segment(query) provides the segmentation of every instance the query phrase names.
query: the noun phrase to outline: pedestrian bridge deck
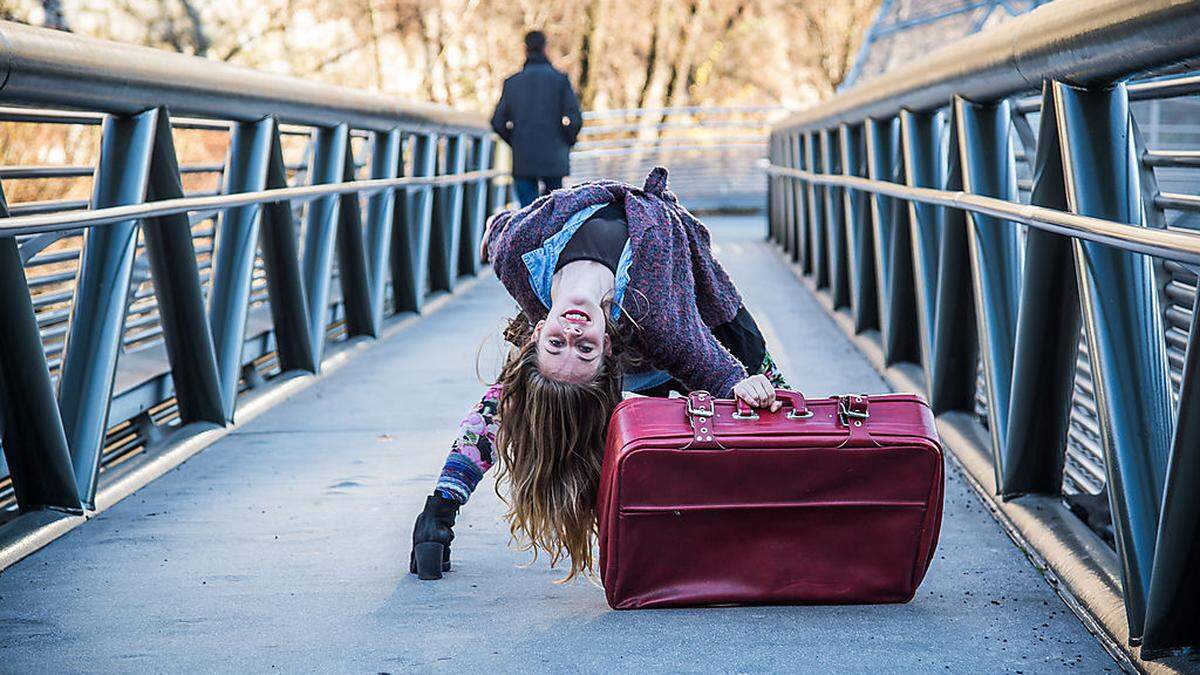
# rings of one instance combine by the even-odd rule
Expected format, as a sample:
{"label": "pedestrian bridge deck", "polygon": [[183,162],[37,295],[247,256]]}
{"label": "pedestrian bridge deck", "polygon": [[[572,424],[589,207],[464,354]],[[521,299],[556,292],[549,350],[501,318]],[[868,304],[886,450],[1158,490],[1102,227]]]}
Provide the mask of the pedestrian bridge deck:
{"label": "pedestrian bridge deck", "polygon": [[[509,547],[500,501],[487,480],[459,517],[452,572],[439,582],[420,582],[406,572],[411,524],[437,474],[459,417],[481,393],[474,354],[514,305],[494,278],[485,277],[432,312],[233,432],[184,464],[0,574],[0,672],[261,671],[639,671],[732,671],[1039,672],[1075,668],[1088,673],[1118,668],[1008,537],[957,471],[949,468],[943,531],[938,553],[918,596],[906,606],[765,607],[616,612],[607,609],[601,589],[586,582],[554,584],[562,572]],[[710,218],[719,257],[737,281],[789,379],[811,396],[888,388],[763,239],[764,221],[756,216]],[[479,371],[489,375],[499,358],[497,338],[484,342]]]}

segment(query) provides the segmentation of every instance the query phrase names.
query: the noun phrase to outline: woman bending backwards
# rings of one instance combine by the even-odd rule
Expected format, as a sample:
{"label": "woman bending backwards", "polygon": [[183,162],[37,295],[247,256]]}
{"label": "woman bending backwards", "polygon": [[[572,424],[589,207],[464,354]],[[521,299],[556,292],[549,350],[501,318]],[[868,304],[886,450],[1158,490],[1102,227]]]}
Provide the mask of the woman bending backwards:
{"label": "woman bending backwards", "polygon": [[492,259],[495,273],[521,308],[504,335],[514,345],[498,378],[462,423],[433,495],[428,497],[414,529],[410,571],[425,579],[438,579],[448,568],[455,517],[489,467],[499,461],[498,483],[507,485],[507,517],[514,539],[526,547],[548,552],[552,565],[566,555],[571,561],[569,577],[592,570],[597,522],[594,510],[609,418],[623,391],[658,396],[703,389],[721,397],[736,396],[752,406],[778,408],[774,388],[786,386],[736,288],[711,253],[708,231],[666,190],[667,171],[656,167],[640,189],[616,182],[595,182],[553,192],[521,210],[500,213],[491,220],[484,235],[484,254]]}

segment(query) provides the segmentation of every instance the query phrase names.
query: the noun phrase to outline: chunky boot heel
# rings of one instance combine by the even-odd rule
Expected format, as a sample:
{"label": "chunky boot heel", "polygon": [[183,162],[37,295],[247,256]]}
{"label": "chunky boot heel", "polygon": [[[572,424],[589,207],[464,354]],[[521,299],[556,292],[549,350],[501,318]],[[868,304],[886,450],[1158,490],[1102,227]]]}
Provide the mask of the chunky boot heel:
{"label": "chunky boot heel", "polygon": [[418,578],[422,580],[437,580],[442,578],[443,572],[449,569],[449,565],[443,562],[445,544],[434,542],[415,544],[414,553]]}

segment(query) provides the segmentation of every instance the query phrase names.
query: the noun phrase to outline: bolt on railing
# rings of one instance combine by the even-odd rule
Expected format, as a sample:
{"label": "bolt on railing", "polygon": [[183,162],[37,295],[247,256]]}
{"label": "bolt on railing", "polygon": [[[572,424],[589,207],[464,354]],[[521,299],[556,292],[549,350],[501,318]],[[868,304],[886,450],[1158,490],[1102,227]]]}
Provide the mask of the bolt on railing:
{"label": "bolt on railing", "polygon": [[[848,310],[856,333],[876,333],[886,364],[917,363],[935,413],[983,410],[998,493],[1008,500],[1028,494],[1062,495],[1064,476],[1081,470],[1078,430],[1091,425],[1111,514],[1130,640],[1149,659],[1200,643],[1200,402],[1200,314],[1194,310],[1200,237],[1186,214],[1200,212],[1200,196],[1160,192],[1155,168],[1200,168],[1199,151],[1147,149],[1131,106],[1136,102],[1200,94],[1200,76],[1186,70],[1200,62],[1200,3],[1192,0],[1058,0],[1000,27],[944,48],[919,61],[864,83],[775,126],[770,139],[770,235],[837,307]],[[1170,66],[1170,76],[1127,81],[1133,75]]]}
{"label": "bolt on railing", "polygon": [[[158,425],[225,425],[233,421],[240,392],[258,382],[267,362],[278,372],[318,372],[331,337],[377,337],[390,314],[419,311],[428,292],[453,290],[457,277],[478,273],[478,244],[484,219],[507,195],[495,167],[495,141],[483,117],[189,57],[0,22],[5,68],[0,97],[0,124],[100,128],[96,163],[0,167],[4,182],[92,177],[91,196],[6,204],[0,192],[0,433],[7,469],[0,462],[0,493],[7,482],[21,511],[48,508],[77,512],[93,506],[102,463],[156,434]],[[180,164],[175,138],[185,129],[219,135],[226,147],[224,162]],[[220,182],[212,188],[195,189],[198,174]]]}

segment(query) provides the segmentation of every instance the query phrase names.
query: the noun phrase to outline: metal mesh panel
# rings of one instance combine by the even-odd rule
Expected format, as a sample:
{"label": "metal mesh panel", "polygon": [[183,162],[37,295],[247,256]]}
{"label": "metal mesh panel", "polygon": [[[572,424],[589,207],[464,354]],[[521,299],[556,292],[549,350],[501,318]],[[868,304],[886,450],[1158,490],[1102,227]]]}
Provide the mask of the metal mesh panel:
{"label": "metal mesh panel", "polygon": [[843,86],[849,86],[859,79],[866,79],[924,55],[933,47],[961,38],[1029,11],[1049,0],[885,0],[860,49],[853,71],[847,78]]}
{"label": "metal mesh panel", "polygon": [[767,154],[767,136],[770,123],[783,115],[785,110],[774,107],[744,107],[740,108],[684,108],[657,110],[624,110],[586,113],[581,139],[572,153],[572,183],[610,178],[639,186],[652,167],[665,166],[670,173],[670,187],[684,205],[693,210],[757,209],[765,207],[766,181],[761,165]]}

